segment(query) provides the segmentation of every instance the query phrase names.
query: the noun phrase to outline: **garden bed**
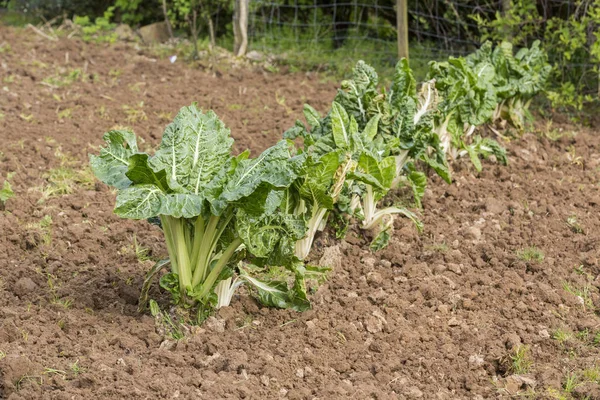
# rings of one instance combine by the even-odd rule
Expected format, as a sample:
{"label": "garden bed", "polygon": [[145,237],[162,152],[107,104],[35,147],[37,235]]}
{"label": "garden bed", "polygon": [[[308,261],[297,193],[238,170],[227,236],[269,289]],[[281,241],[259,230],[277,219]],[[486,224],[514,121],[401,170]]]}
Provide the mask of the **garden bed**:
{"label": "garden bed", "polygon": [[[361,233],[352,229],[340,244],[326,233],[317,238],[315,261],[335,267],[313,297],[313,310],[303,313],[264,308],[243,293],[226,308],[178,341],[163,335],[151,316],[137,313],[137,301],[145,273],[166,251],[159,231],[147,223],[120,219],[112,213],[114,195],[106,186],[95,181],[87,165],[88,153],[96,153],[103,133],[115,125],[129,126],[143,139],[142,150],[156,147],[164,128],[179,108],[196,100],[202,109],[213,109],[231,129],[238,152],[248,147],[256,153],[275,143],[300,114],[305,100],[321,111],[328,107],[337,87],[317,75],[271,73],[247,68],[202,71],[124,44],[94,45],[64,38],[54,43],[27,31],[0,28],[0,180],[9,177],[15,194],[0,217],[0,399],[144,399],[148,398],[213,399],[301,399],[494,398],[528,392],[542,398],[600,398],[600,296],[600,193],[599,189],[600,141],[595,131],[566,124],[540,125],[538,131],[507,143],[509,167],[487,163],[478,175],[467,161],[454,164],[454,185],[448,185],[435,176],[430,180],[421,212],[425,230],[420,235],[407,219],[398,219],[389,247],[373,255]],[[167,300],[154,288],[151,295],[167,308]]]}

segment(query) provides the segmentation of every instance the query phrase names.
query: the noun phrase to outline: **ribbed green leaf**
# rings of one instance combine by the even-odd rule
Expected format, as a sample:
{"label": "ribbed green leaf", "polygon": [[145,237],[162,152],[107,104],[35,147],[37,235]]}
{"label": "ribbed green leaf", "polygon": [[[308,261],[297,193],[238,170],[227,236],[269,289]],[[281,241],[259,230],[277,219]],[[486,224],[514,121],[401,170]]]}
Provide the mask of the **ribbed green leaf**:
{"label": "ribbed green leaf", "polygon": [[131,182],[127,177],[126,173],[129,167],[129,157],[138,152],[137,142],[133,132],[126,130],[112,130],[104,134],[103,138],[107,145],[106,147],[102,147],[98,156],[90,155],[90,163],[92,170],[98,179],[105,183],[118,189],[122,189],[128,187]]}
{"label": "ribbed green leaf", "polygon": [[170,190],[165,170],[161,170],[156,172],[148,165],[149,155],[144,153],[133,154],[129,159],[129,167],[126,176],[131,180],[132,184],[138,185],[145,184],[151,184],[155,185],[165,192]]}
{"label": "ribbed green leaf", "polygon": [[202,195],[203,190],[213,177],[229,160],[233,140],[229,135],[229,131],[212,111],[203,114],[196,106],[192,105],[181,109],[172,123],[167,126],[159,149],[149,163],[155,171],[165,170],[172,189],[198,195]]}
{"label": "ribbed green leaf", "polygon": [[320,120],[321,120],[321,116],[319,114],[314,108],[307,104],[305,104],[303,109],[303,113],[304,115],[306,120],[311,128],[311,130],[313,130],[321,125]]}
{"label": "ribbed green leaf", "polygon": [[334,200],[331,194],[333,180],[340,165],[340,154],[337,152],[332,152],[321,157],[318,161],[310,160],[305,171],[304,180],[299,189],[300,195],[304,198],[311,204],[315,203],[324,208],[329,209],[333,209]]}
{"label": "ribbed green leaf", "polygon": [[348,149],[350,146],[350,138],[351,138],[349,130],[350,124],[350,119],[345,109],[338,103],[334,102],[332,106],[331,114],[331,118],[332,130],[334,140],[337,147],[343,149]]}
{"label": "ribbed green leaf", "polygon": [[162,197],[161,201],[160,214],[172,216],[178,218],[184,217],[185,218],[194,218],[203,214],[203,205],[204,201],[202,197],[194,194],[179,194],[176,193],[172,194],[166,194]]}
{"label": "ribbed green leaf", "polygon": [[123,218],[138,219],[147,219],[158,215],[161,209],[161,205],[164,198],[164,193],[157,186],[150,184],[137,185],[126,188],[119,191],[116,200],[115,213]]}
{"label": "ribbed green leaf", "polygon": [[245,275],[242,277],[256,290],[258,300],[263,304],[268,306],[286,309],[291,309],[297,311],[304,311],[310,308],[310,303],[307,299],[303,280],[297,280],[294,285],[290,290],[286,281],[274,281],[268,282]]}

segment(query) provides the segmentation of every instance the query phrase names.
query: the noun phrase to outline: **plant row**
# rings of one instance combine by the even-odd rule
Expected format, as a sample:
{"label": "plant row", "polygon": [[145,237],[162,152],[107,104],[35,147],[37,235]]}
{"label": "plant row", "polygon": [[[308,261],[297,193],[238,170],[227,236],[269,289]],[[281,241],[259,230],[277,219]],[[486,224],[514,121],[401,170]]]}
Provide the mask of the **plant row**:
{"label": "plant row", "polygon": [[[140,152],[134,134],[126,130],[113,130],[104,135],[106,146],[90,157],[93,171],[100,180],[117,189],[115,213],[124,218],[145,219],[160,226],[164,235],[169,257],[157,263],[146,279],[140,301],[141,309],[145,306],[151,280],[163,267],[171,270],[159,279],[161,287],[171,293],[174,304],[197,311],[200,321],[214,309],[229,305],[235,290],[243,284],[265,305],[302,311],[310,307],[305,281],[321,278],[327,269],[307,264],[316,234],[334,221],[343,227],[355,223],[372,239],[371,248],[375,251],[384,247],[390,239],[395,215],[407,216],[421,230],[422,224],[409,208],[420,208],[429,172],[434,172],[448,183],[452,182],[449,161],[467,155],[477,170],[482,169],[481,158],[492,156],[506,165],[506,152],[494,139],[478,135],[484,125],[492,127],[500,119],[521,130],[529,115],[528,108],[533,96],[543,88],[550,69],[538,42],[513,54],[511,43],[502,43],[494,49],[489,42],[470,56],[431,63],[427,80],[418,85],[406,59],[398,62],[390,88],[380,87],[375,70],[360,60],[354,68],[352,78],[343,82],[328,113],[322,115],[309,105],[304,106],[305,123],[299,121],[285,133],[283,139],[252,159],[248,151],[233,156],[231,133],[213,111],[202,112],[195,104],[182,108],[165,130],[158,150],[152,155]],[[389,193],[398,188],[411,195],[403,205],[392,202]]]}

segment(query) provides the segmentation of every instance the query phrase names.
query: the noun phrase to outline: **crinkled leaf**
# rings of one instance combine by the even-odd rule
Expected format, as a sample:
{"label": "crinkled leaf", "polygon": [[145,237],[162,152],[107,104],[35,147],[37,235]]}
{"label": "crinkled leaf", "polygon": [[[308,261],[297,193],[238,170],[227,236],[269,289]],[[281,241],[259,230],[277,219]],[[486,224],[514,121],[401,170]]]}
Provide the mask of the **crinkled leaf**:
{"label": "crinkled leaf", "polygon": [[[306,229],[304,222],[299,218],[292,214],[282,213],[276,213],[268,214],[256,217],[251,215],[240,209],[237,214],[236,225],[236,229],[247,248],[255,257],[264,258],[268,258],[276,251],[288,253],[291,257],[296,240],[300,239],[305,235]],[[278,246],[283,246],[285,249],[277,249]]]}
{"label": "crinkled leaf", "polygon": [[350,147],[350,138],[351,138],[349,130],[350,126],[350,119],[345,109],[338,103],[334,102],[332,106],[331,114],[331,118],[332,130],[334,140],[337,147],[342,149],[346,149]]}
{"label": "crinkled leaf", "polygon": [[129,167],[126,173],[127,178],[129,178],[132,183],[136,185],[141,184],[151,184],[155,185],[165,192],[171,191],[170,190],[165,170],[161,170],[156,172],[148,165],[149,155],[144,153],[133,154],[129,159]]}
{"label": "crinkled leaf", "polygon": [[306,120],[308,124],[311,128],[311,130],[313,130],[321,125],[321,117],[317,111],[314,108],[307,104],[305,104],[303,108],[303,112]]}
{"label": "crinkled leaf", "polygon": [[147,219],[159,215],[164,197],[164,194],[156,185],[147,184],[143,185],[136,185],[120,190],[117,195],[116,204],[114,212],[118,215],[124,218],[137,219]]}
{"label": "crinkled leaf", "polygon": [[389,243],[389,241],[391,237],[391,228],[387,228],[380,231],[373,239],[369,247],[374,252],[378,251],[386,247]]}
{"label": "crinkled leaf", "polygon": [[221,176],[225,175],[225,180],[212,185],[207,191],[208,199],[211,204],[212,213],[219,216],[227,204],[238,201],[249,196],[260,186],[264,184],[276,189],[285,189],[296,179],[301,170],[304,160],[304,156],[291,157],[288,141],[284,140],[264,151],[259,157],[252,159],[246,159],[239,161],[233,170],[229,169],[220,172]]}
{"label": "crinkled leaf", "polygon": [[408,173],[407,177],[413,192],[413,194],[417,207],[421,208],[422,206],[421,199],[424,197],[427,180],[426,176],[423,172],[417,171],[413,169]]}
{"label": "crinkled leaf", "polygon": [[402,58],[396,65],[393,77],[393,80],[391,88],[391,103],[400,108],[408,96],[413,96],[416,91],[416,81],[407,59]]}
{"label": "crinkled leaf", "polygon": [[186,194],[174,193],[172,194],[166,194],[162,197],[160,210],[160,214],[172,216],[178,218],[184,217],[185,218],[193,218],[202,215],[203,211],[203,204],[204,200],[200,196],[193,194]]}
{"label": "crinkled leaf", "polygon": [[112,130],[104,134],[103,138],[106,143],[106,147],[102,147],[98,156],[90,155],[90,163],[92,170],[97,178],[103,182],[118,189],[122,189],[128,187],[131,182],[126,175],[129,167],[129,157],[138,152],[137,142],[133,132],[126,130]]}
{"label": "crinkled leaf", "polygon": [[340,165],[340,154],[337,152],[332,152],[323,156],[317,161],[310,159],[306,169],[303,183],[299,187],[300,196],[304,198],[310,203],[315,203],[324,208],[332,209],[334,202],[331,191],[333,182]]}
{"label": "crinkled leaf", "polygon": [[180,299],[181,295],[179,287],[179,279],[177,274],[173,273],[169,273],[162,276],[159,281],[160,286],[165,290],[171,293],[172,297],[173,303],[178,304]]}
{"label": "crinkled leaf", "polygon": [[174,190],[200,195],[216,173],[229,161],[233,139],[229,136],[230,132],[219,119],[214,112],[210,111],[204,114],[194,105],[181,109],[173,121],[165,130],[160,147],[149,163],[156,172],[165,169],[170,187]]}

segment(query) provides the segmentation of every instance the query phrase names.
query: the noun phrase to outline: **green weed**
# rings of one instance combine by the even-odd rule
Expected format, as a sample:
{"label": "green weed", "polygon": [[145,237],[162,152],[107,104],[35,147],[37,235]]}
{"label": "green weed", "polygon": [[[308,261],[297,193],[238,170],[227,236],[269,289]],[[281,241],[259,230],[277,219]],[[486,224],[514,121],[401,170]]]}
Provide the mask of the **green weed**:
{"label": "green weed", "polygon": [[545,255],[541,250],[534,246],[530,246],[522,249],[517,252],[517,257],[522,260],[528,262],[532,261],[539,262],[543,262]]}
{"label": "green weed", "polygon": [[586,285],[582,287],[571,286],[568,282],[563,282],[563,289],[569,293],[577,297],[579,301],[586,309],[593,310],[594,306],[590,291],[591,291],[590,286]]}
{"label": "green weed", "polygon": [[126,121],[131,124],[134,124],[148,119],[147,115],[143,109],[144,105],[143,101],[133,106],[123,105],[123,109],[126,115]]}
{"label": "green weed", "polygon": [[515,347],[509,355],[510,361],[509,372],[512,374],[527,374],[531,369],[533,365],[533,361],[531,359],[529,346],[524,345],[520,345]]}

